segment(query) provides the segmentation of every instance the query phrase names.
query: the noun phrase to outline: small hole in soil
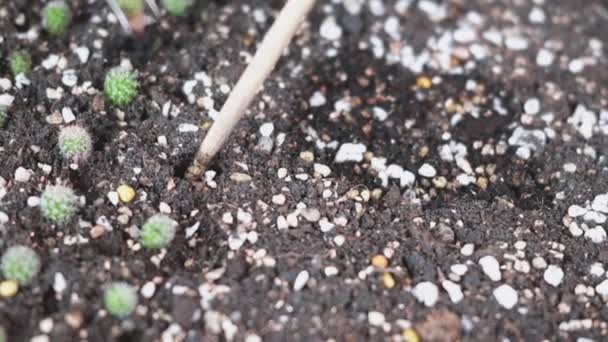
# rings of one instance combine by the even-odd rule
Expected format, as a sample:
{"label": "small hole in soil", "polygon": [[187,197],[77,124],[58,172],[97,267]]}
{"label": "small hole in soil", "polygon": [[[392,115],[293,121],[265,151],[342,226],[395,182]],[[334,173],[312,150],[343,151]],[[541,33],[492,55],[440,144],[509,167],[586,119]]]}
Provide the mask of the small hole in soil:
{"label": "small hole in soil", "polygon": [[50,286],[44,294],[44,301],[43,299],[44,306],[44,310],[45,316],[48,316],[58,311],[59,309],[57,300],[56,300],[54,291]]}
{"label": "small hole in soil", "polygon": [[[174,167],[174,176],[180,178],[184,178],[187,170],[194,157],[194,154],[185,154],[178,157],[173,163]],[[216,172],[216,177],[222,174],[223,170],[214,163],[208,166],[208,170],[212,170]]]}
{"label": "small hole in soil", "polygon": [[184,178],[186,172],[194,156],[193,154],[187,154],[179,157],[179,159],[175,161],[174,166],[174,175],[175,177]]}

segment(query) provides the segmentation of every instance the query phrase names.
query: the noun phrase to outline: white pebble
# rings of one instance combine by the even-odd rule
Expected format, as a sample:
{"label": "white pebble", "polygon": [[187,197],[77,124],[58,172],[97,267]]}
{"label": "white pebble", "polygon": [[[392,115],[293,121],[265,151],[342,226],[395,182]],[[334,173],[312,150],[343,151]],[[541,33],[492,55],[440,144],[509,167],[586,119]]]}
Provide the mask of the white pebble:
{"label": "white pebble", "polygon": [[518,298],[518,294],[511,286],[507,284],[503,284],[495,289],[493,292],[494,297],[501,306],[507,309],[511,309],[517,304]]}
{"label": "white pebble", "polygon": [[607,236],[606,232],[602,226],[597,226],[594,228],[592,228],[588,230],[584,233],[584,237],[590,240],[594,243],[598,244],[603,242],[605,241]]}
{"label": "white pebble", "polygon": [[425,305],[425,306],[430,307],[434,306],[437,301],[439,297],[438,287],[432,282],[425,281],[417,284],[413,289],[412,293],[417,300]]}
{"label": "white pebble", "polygon": [[84,47],[78,47],[73,51],[77,54],[80,61],[83,64],[87,62],[89,58],[90,54],[90,52],[88,48],[83,46]]}
{"label": "white pebble", "polygon": [[140,291],[141,295],[145,298],[149,299],[150,298],[154,295],[156,288],[156,286],[154,282],[150,281],[145,284],[142,287]]}
{"label": "white pebble", "polygon": [[608,194],[602,194],[595,196],[591,206],[594,211],[596,211],[604,213],[608,213]]}
{"label": "white pebble", "polygon": [[564,275],[564,273],[560,266],[553,265],[549,265],[545,271],[543,277],[546,282],[554,287],[557,287],[562,282]]}
{"label": "white pebble", "polygon": [[602,264],[602,263],[597,262],[591,265],[589,273],[594,276],[598,277],[602,277],[605,273],[605,270]]}
{"label": "white pebble", "polygon": [[339,271],[338,270],[335,266],[327,266],[326,268],[325,266],[324,272],[327,277],[330,277],[338,275]]}
{"label": "white pebble", "polygon": [[524,50],[528,48],[528,41],[526,38],[518,36],[508,36],[505,40],[505,45],[508,49],[516,51],[519,51]]}
{"label": "white pebble", "polygon": [[524,105],[524,110],[527,114],[534,115],[539,113],[541,105],[539,99],[537,98],[531,98],[526,101]]}
{"label": "white pebble", "polygon": [[260,134],[264,137],[270,137],[273,133],[274,129],[274,125],[272,122],[268,122],[261,125],[259,129]]}
{"label": "white pebble", "polygon": [[584,69],[585,65],[582,59],[574,59],[570,61],[568,65],[568,68],[571,73],[575,74],[579,73]]}
{"label": "white pebble", "polygon": [[546,67],[550,66],[553,62],[555,58],[555,57],[554,53],[549,50],[545,49],[540,49],[536,57],[536,64],[542,67]]}
{"label": "white pebble", "polygon": [[483,272],[493,281],[501,281],[501,276],[500,267],[498,262],[494,256],[488,255],[483,257],[479,260],[479,264],[482,268]]}
{"label": "white pebble", "polygon": [[453,303],[457,303],[461,301],[464,297],[463,293],[459,284],[453,282],[448,280],[444,280],[443,282],[442,280],[442,286],[448,294],[448,295]]}
{"label": "white pebble", "polygon": [[52,69],[56,67],[60,57],[54,54],[50,54],[44,61],[43,59],[42,64],[41,62],[42,67],[48,70]]}
{"label": "white pebble", "polygon": [[471,256],[474,252],[474,245],[470,243],[467,243],[462,247],[460,251],[462,255],[467,256]]}
{"label": "white pebble", "polygon": [[119,202],[119,196],[117,192],[115,191],[111,191],[109,192],[108,192],[107,196],[112,205],[117,206]]}
{"label": "white pebble", "polygon": [[40,198],[36,196],[29,196],[27,200],[27,205],[30,207],[37,207],[40,203]]}
{"label": "white pebble", "polygon": [[331,173],[331,169],[326,165],[318,163],[315,163],[314,166],[314,172],[318,174],[323,177],[328,177]]}
{"label": "white pebble", "polygon": [[165,202],[161,202],[159,205],[159,211],[164,214],[171,214],[172,211],[170,206],[166,203]]}
{"label": "white pebble", "polygon": [[71,108],[69,107],[64,107],[61,112],[62,114],[63,119],[65,123],[70,123],[76,120],[76,118]]}
{"label": "white pebble", "polygon": [[368,321],[370,325],[375,326],[379,326],[377,327],[384,325],[385,321],[385,316],[381,312],[375,311],[370,311],[368,314]]}
{"label": "white pebble", "polygon": [[342,29],[337,23],[335,17],[327,17],[323,22],[320,27],[320,35],[324,38],[330,40],[338,40],[342,35]]}
{"label": "white pebble", "polygon": [[309,272],[306,270],[302,270],[297,276],[294,282],[294,291],[300,291],[307,283],[310,277]]}
{"label": "white pebble", "polygon": [[58,272],[54,274],[54,277],[53,288],[56,293],[63,293],[67,287],[67,282],[65,278],[62,273]]}
{"label": "white pebble", "polygon": [[193,132],[197,132],[199,129],[199,127],[193,124],[183,123],[178,126],[178,131],[184,133]]}
{"label": "white pebble", "polygon": [[274,204],[281,205],[285,204],[286,200],[286,199],[285,195],[281,194],[277,194],[279,195],[275,195],[272,197],[272,201]]}
{"label": "white pebble", "polygon": [[603,297],[608,297],[608,279],[606,279],[596,286],[595,289],[596,293]]}
{"label": "white pebble", "polygon": [[373,117],[379,121],[384,121],[387,119],[389,115],[387,111],[380,107],[374,107],[373,110]]}
{"label": "white pebble", "polygon": [[0,107],[2,107],[6,108],[11,106],[14,100],[14,96],[13,96],[9,94],[4,94],[0,95]]}
{"label": "white pebble", "polygon": [[459,276],[464,276],[468,270],[468,269],[467,265],[463,264],[455,264],[450,267],[450,271]]}
{"label": "white pebble", "polygon": [[530,22],[539,24],[545,22],[545,15],[544,11],[540,8],[538,7],[534,7],[530,12],[528,17],[529,17]]}
{"label": "white pebble", "polygon": [[32,171],[30,170],[28,170],[22,167],[20,167],[16,169],[15,174],[15,181],[20,182],[28,182],[30,179],[32,175]]}
{"label": "white pebble", "polygon": [[427,163],[425,163],[419,168],[418,172],[421,176],[429,178],[435,177],[437,173],[435,168],[431,165]]}
{"label": "white pebble", "polygon": [[318,91],[314,93],[309,100],[309,103],[311,107],[318,107],[322,106],[326,104],[326,99],[324,95],[320,92]]}
{"label": "white pebble", "polygon": [[335,163],[354,162],[359,162],[363,160],[363,155],[367,150],[366,146],[362,144],[346,143],[341,145],[335,157]]}
{"label": "white pebble", "polygon": [[12,87],[12,83],[10,79],[6,78],[0,78],[0,89],[7,91],[11,89]]}

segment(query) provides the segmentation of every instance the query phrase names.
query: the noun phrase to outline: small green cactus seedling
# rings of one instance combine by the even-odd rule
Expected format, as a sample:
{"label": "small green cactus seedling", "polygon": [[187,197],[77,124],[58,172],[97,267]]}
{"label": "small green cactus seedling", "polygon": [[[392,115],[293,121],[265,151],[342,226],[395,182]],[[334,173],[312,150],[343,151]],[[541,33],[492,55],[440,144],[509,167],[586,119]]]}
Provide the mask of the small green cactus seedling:
{"label": "small green cactus seedling", "polygon": [[40,269],[40,260],[37,254],[30,248],[25,246],[18,245],[8,248],[2,257],[1,266],[3,276],[7,279],[15,281],[21,285],[28,285],[38,273]]}
{"label": "small green cactus seedling", "polygon": [[144,8],[144,4],[143,0],[117,0],[118,4],[120,8],[124,11],[127,16],[128,17],[132,17],[137,15],[141,13],[143,13]]}
{"label": "small green cactus seedling", "polygon": [[92,149],[92,138],[85,128],[77,125],[63,127],[59,133],[58,144],[61,155],[65,158],[77,162],[86,161],[90,154]]}
{"label": "small green cactus seedling", "polygon": [[4,128],[5,127],[8,120],[8,115],[4,109],[0,108],[0,129]]}
{"label": "small green cactus seedling", "polygon": [[78,209],[78,199],[73,190],[67,187],[59,185],[54,186],[47,186],[41,197],[40,208],[44,217],[56,224],[63,224],[68,222],[76,212]]}
{"label": "small green cactus seedling", "polygon": [[104,291],[104,306],[109,313],[119,318],[123,318],[131,314],[138,302],[137,293],[135,289],[127,283],[121,282],[114,282]]}
{"label": "small green cactus seedling", "polygon": [[164,248],[169,245],[175,236],[176,230],[178,223],[165,215],[158,214],[149,218],[143,226],[140,236],[140,242],[145,248],[154,249]]}
{"label": "small green cactus seedling", "polygon": [[47,4],[44,10],[43,25],[47,32],[52,35],[60,36],[65,34],[70,24],[71,20],[71,13],[69,8],[67,4],[63,1],[52,1]]}
{"label": "small green cactus seedling", "polygon": [[162,0],[162,2],[164,6],[171,15],[177,16],[181,16],[185,15],[188,9],[193,5],[194,1],[192,0]]}
{"label": "small green cactus seedling", "polygon": [[13,75],[16,76],[20,74],[24,74],[26,75],[31,71],[32,63],[30,55],[24,51],[17,51],[12,53],[9,57],[9,61],[10,69]]}
{"label": "small green cactus seedling", "polygon": [[104,91],[106,96],[114,105],[121,106],[127,105],[133,101],[137,94],[139,85],[135,73],[121,68],[114,68],[106,74],[104,85]]}

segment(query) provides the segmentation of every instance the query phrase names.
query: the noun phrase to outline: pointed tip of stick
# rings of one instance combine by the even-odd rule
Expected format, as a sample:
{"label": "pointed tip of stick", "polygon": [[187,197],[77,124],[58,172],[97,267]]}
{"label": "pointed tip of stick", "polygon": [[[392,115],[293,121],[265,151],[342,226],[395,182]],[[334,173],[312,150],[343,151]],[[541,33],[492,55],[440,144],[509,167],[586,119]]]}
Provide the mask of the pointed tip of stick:
{"label": "pointed tip of stick", "polygon": [[191,182],[199,182],[202,177],[203,173],[207,170],[210,160],[210,158],[199,158],[198,155],[191,164],[188,168],[185,174],[186,179]]}

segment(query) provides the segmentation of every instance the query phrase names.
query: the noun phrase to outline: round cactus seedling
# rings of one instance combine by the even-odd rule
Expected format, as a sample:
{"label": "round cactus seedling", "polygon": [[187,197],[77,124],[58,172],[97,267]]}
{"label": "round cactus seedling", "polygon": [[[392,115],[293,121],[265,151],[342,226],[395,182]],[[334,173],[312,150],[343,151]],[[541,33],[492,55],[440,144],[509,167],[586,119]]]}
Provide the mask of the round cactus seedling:
{"label": "round cactus seedling", "polygon": [[104,291],[104,306],[109,313],[119,318],[123,318],[131,314],[137,305],[138,299],[136,290],[128,284],[123,282],[114,282]]}
{"label": "round cactus seedling", "polygon": [[2,257],[1,266],[3,276],[7,279],[15,281],[21,285],[28,285],[38,273],[40,269],[40,260],[37,254],[30,248],[25,246],[18,245],[8,248]]}
{"label": "round cactus seedling", "polygon": [[12,53],[9,57],[9,63],[12,74],[16,76],[20,74],[24,74],[26,75],[31,71],[32,63],[30,55],[24,51],[17,51]]}
{"label": "round cactus seedling", "polygon": [[127,16],[130,17],[137,15],[143,12],[144,8],[144,5],[143,0],[118,0],[118,4],[120,8],[124,11]]}
{"label": "round cactus seedling", "polygon": [[133,101],[137,94],[139,85],[135,73],[121,68],[114,68],[106,74],[104,85],[104,91],[107,98],[115,105],[120,106],[124,106],[129,104]]}
{"label": "round cactus seedling", "polygon": [[66,223],[71,219],[78,209],[78,199],[73,190],[67,187],[59,185],[54,186],[47,186],[41,197],[40,208],[44,217],[56,224],[62,224]]}
{"label": "round cactus seedling", "polygon": [[188,9],[193,5],[194,1],[192,0],[164,0],[162,1],[164,6],[171,15],[178,16],[182,16],[186,14]]}
{"label": "round cactus seedling", "polygon": [[165,215],[158,214],[149,218],[143,226],[140,236],[140,242],[145,248],[154,249],[164,248],[169,245],[175,236],[176,230],[178,223]]}
{"label": "round cactus seedling", "polygon": [[86,161],[90,154],[92,149],[92,138],[85,128],[77,125],[63,127],[59,133],[58,144],[61,155],[65,158],[75,162]]}
{"label": "round cactus seedling", "polygon": [[65,34],[71,22],[71,13],[69,8],[67,4],[63,1],[52,1],[47,4],[44,10],[43,25],[47,32],[52,35],[60,36]]}
{"label": "round cactus seedling", "polygon": [[8,115],[4,109],[0,108],[0,129],[4,128],[5,127],[9,117],[8,116]]}

